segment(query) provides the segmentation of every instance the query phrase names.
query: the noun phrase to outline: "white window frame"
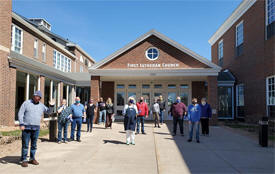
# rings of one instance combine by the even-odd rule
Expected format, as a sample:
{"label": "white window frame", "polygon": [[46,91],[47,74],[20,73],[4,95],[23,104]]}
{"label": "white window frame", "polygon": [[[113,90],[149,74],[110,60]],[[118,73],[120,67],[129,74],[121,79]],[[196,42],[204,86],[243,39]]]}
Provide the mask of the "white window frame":
{"label": "white window frame", "polygon": [[34,41],[34,56],[32,57],[37,58],[38,58],[38,39],[35,38]]}
{"label": "white window frame", "polygon": [[80,72],[83,72],[83,67],[84,66],[80,65]]}
{"label": "white window frame", "polygon": [[18,28],[16,29],[21,30],[21,47],[19,53],[22,54],[23,54],[23,29],[22,29],[19,27],[13,24],[12,27],[12,43],[11,50],[16,52],[18,51],[15,51],[15,29]]}
{"label": "white window frame", "polygon": [[[244,97],[244,84],[239,84],[237,85],[236,86],[236,103],[237,101],[236,106],[245,106]],[[239,102],[239,87],[242,86],[243,88],[243,105],[240,105]]]}
{"label": "white window frame", "polygon": [[44,42],[42,45],[42,61],[46,62],[46,45]]}
{"label": "white window frame", "polygon": [[84,63],[83,62],[83,57],[84,56],[80,55],[80,62]]}
{"label": "white window frame", "polygon": [[[275,100],[273,104],[272,102],[270,105],[269,92],[270,92],[269,89],[269,81],[268,83],[269,79],[274,78],[274,82],[275,80],[275,75],[271,76],[270,76],[266,78],[266,102],[267,106],[275,106]],[[275,81],[274,84],[275,86]]]}
{"label": "white window frame", "polygon": [[[53,64],[54,68],[55,68],[61,71],[66,72],[71,72],[71,59],[66,56],[58,51],[56,50],[54,50],[53,53]],[[59,56],[59,65],[58,62],[58,54]],[[68,64],[65,67],[65,62]],[[63,58],[63,65],[62,62],[62,56]],[[65,59],[66,59],[67,59],[66,62]],[[56,58],[55,56],[56,54]]]}
{"label": "white window frame", "polygon": [[[218,58],[219,60],[223,58],[223,39],[219,41],[218,46]],[[222,47],[219,46],[222,44]],[[222,48],[222,49],[221,50],[221,48]],[[222,53],[222,54],[221,55],[221,53]]]}
{"label": "white window frame", "polygon": [[[239,45],[243,44],[244,40],[244,30],[243,19],[241,22],[236,25],[236,30],[235,28],[236,32],[235,30],[235,37],[236,41],[235,44],[236,42],[236,47],[240,46]],[[240,43],[238,43],[238,28],[241,24],[242,26],[242,42]]]}
{"label": "white window frame", "polygon": [[[145,51],[145,55],[147,59],[152,61],[158,59],[160,55],[160,52],[158,48],[154,47],[150,47]],[[158,54],[157,57],[153,58],[153,59],[149,57],[148,56],[148,51],[151,49],[156,49]]]}

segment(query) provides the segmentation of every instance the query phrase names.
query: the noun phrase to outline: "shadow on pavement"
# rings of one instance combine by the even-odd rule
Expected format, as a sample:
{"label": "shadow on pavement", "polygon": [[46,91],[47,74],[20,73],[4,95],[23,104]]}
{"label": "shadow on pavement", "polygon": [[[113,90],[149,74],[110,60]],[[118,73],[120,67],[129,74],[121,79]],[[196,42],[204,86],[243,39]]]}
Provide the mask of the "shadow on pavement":
{"label": "shadow on pavement", "polygon": [[4,164],[8,164],[11,163],[20,165],[19,161],[20,163],[20,156],[5,156],[7,157],[0,158],[0,163]]}
{"label": "shadow on pavement", "polygon": [[115,144],[125,144],[127,143],[115,140],[103,140],[104,144],[110,143]]}

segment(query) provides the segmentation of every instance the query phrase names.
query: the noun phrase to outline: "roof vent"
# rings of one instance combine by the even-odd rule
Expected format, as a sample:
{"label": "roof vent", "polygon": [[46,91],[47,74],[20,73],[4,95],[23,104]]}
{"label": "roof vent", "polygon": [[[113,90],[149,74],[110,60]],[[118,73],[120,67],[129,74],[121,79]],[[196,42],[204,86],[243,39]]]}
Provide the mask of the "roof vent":
{"label": "roof vent", "polygon": [[51,24],[44,19],[42,18],[33,18],[29,19],[30,21],[35,23],[36,25],[41,26],[42,26],[48,30],[51,31]]}

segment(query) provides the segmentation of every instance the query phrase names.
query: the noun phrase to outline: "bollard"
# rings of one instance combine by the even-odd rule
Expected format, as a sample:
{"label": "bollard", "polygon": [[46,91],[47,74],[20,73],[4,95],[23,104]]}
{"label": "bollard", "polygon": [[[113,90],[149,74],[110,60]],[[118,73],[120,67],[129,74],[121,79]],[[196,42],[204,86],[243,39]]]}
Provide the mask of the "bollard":
{"label": "bollard", "polygon": [[267,147],[268,145],[268,117],[262,117],[262,120],[259,121],[259,144],[263,147]]}

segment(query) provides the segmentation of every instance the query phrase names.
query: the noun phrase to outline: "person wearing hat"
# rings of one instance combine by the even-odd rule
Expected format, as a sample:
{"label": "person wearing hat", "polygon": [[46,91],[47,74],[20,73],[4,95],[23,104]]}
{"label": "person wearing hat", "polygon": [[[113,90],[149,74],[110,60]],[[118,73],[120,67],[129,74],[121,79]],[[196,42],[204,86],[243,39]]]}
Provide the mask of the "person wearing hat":
{"label": "person wearing hat", "polygon": [[[44,105],[44,104],[40,102],[42,95],[40,91],[36,91],[33,95],[32,99],[26,101],[22,104],[18,113],[18,117],[20,126],[20,130],[22,130],[22,148],[21,159],[22,163],[21,166],[24,167],[28,167],[28,163],[35,165],[39,165],[35,158],[35,155],[37,147],[37,140],[39,135],[41,119],[43,115],[43,113],[48,114],[48,115],[53,113],[55,102],[54,100],[49,101],[50,108],[49,106],[49,108]],[[31,142],[30,157],[29,161],[27,161],[28,150],[29,144],[30,140]]]}

